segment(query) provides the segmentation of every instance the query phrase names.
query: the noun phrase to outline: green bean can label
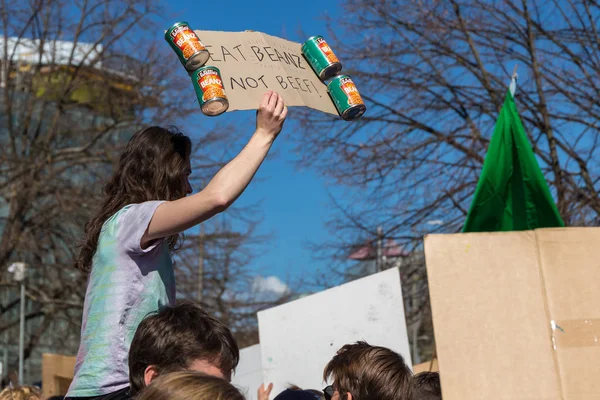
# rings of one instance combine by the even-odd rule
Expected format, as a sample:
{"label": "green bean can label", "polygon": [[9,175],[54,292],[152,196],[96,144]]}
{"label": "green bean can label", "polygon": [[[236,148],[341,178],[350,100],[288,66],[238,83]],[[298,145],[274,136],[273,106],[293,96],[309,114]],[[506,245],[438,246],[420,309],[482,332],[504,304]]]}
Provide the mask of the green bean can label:
{"label": "green bean can label", "polygon": [[201,109],[204,114],[210,116],[214,116],[222,114],[228,109],[229,105],[224,89],[223,82],[218,68],[210,66],[206,66],[197,70],[192,73],[192,80]]}
{"label": "green bean can label", "polygon": [[209,53],[196,34],[186,22],[177,22],[165,33],[165,39],[169,44],[178,56],[180,61],[188,71],[194,70],[203,66],[209,58]]}
{"label": "green bean can label", "polygon": [[327,86],[328,90],[333,102],[341,117],[345,120],[354,120],[360,118],[366,110],[366,107],[354,82],[348,75],[338,75],[331,80]]}
{"label": "green bean can label", "polygon": [[308,39],[301,47],[301,51],[309,64],[321,80],[326,80],[335,76],[341,72],[342,66],[339,60],[323,37],[321,36],[315,36]]}

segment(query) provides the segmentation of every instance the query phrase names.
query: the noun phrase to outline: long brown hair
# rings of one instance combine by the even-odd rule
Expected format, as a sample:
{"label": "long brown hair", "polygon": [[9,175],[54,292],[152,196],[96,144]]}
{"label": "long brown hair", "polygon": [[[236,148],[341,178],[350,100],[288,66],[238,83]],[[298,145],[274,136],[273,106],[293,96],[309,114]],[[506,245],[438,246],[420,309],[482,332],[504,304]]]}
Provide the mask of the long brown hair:
{"label": "long brown hair", "polygon": [[[126,205],[140,203],[152,200],[162,200],[171,201],[184,197],[186,193],[186,185],[185,176],[191,152],[191,142],[188,137],[174,129],[153,126],[135,133],[130,140],[120,158],[118,168],[104,188],[104,197],[99,212],[85,225],[85,238],[75,264],[77,268],[84,272],[90,272],[93,257],[96,251],[98,241],[102,227],[106,220]],[[168,238],[168,243],[171,250],[175,249],[180,235],[174,235]]]}
{"label": "long brown hair", "polygon": [[134,398],[137,400],[245,400],[241,392],[228,382],[222,379],[193,371],[184,371],[180,372],[175,372],[160,376],[142,391],[139,395]]}

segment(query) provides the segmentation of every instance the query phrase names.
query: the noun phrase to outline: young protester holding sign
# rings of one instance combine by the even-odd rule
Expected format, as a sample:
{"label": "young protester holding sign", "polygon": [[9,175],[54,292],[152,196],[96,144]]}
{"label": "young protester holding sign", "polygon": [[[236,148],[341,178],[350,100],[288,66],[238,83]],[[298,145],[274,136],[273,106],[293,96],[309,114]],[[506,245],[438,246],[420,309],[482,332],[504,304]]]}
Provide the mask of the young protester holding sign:
{"label": "young protester holding sign", "polygon": [[74,378],[66,398],[117,399],[129,387],[128,354],[132,339],[141,320],[147,315],[175,302],[175,283],[170,251],[175,249],[180,233],[227,209],[243,192],[254,176],[281,130],[287,115],[287,109],[281,96],[276,92],[268,91],[263,98],[256,115],[256,130],[242,151],[218,172],[204,189],[193,195],[189,181],[191,142],[185,135],[159,127],[149,127],[133,135],[120,159],[118,168],[105,187],[101,209],[86,225],[84,242],[75,266],[90,275],[85,299],[80,348],[77,357]]}

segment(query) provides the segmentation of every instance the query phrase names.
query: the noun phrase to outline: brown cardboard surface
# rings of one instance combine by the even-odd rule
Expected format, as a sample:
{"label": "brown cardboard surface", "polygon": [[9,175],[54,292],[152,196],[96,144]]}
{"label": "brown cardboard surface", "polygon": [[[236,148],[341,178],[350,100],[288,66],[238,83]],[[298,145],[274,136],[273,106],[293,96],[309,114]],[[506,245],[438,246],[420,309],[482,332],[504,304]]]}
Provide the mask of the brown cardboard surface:
{"label": "brown cardboard surface", "polygon": [[[600,228],[567,228],[563,229],[545,229],[536,231],[539,251],[540,263],[546,288],[548,308],[552,318],[563,330],[555,330],[556,346],[555,356],[565,399],[595,399],[600,398],[600,326],[581,322],[592,321],[600,316]],[[587,343],[590,346],[581,346]]]}
{"label": "brown cardboard surface", "polygon": [[328,113],[337,115],[337,112],[327,92],[326,87],[316,75],[302,55],[300,50],[301,44],[282,39],[259,32],[229,32],[196,30],[197,35],[210,52],[211,55],[206,65],[214,66],[220,69],[226,94],[230,105],[227,111],[257,109],[264,93],[268,90],[274,90],[281,94],[287,106],[305,106]]}
{"label": "brown cardboard surface", "polygon": [[596,399],[600,392],[600,347],[567,347],[554,349],[552,336],[560,333],[551,330],[551,321],[592,320],[600,318],[600,228],[567,228],[520,232],[435,235],[426,236],[425,250],[438,358],[444,399],[536,399]]}
{"label": "brown cardboard surface", "polygon": [[57,354],[45,353],[42,356],[42,380],[43,394],[45,397],[49,397],[57,395],[65,395],[72,380],[76,361],[76,357]]}

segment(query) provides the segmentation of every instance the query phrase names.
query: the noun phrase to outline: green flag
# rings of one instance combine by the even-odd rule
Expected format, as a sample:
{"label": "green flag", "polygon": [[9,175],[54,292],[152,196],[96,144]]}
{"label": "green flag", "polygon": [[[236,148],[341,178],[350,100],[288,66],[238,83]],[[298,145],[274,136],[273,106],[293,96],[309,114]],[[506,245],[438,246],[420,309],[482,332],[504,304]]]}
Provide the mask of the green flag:
{"label": "green flag", "polygon": [[467,218],[462,232],[520,231],[546,227],[560,227],[564,226],[545,179],[535,157],[520,118],[513,98],[515,78],[513,78],[511,89],[507,94],[492,136],[481,174]]}

